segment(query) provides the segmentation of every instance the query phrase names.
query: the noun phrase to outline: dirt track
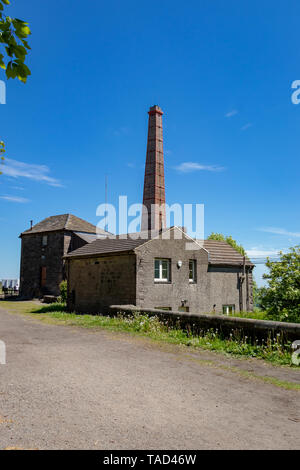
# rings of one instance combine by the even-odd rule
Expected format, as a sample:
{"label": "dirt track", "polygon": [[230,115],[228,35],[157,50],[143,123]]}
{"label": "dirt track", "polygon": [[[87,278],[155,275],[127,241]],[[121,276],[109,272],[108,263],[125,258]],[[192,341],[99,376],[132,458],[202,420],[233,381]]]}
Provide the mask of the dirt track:
{"label": "dirt track", "polygon": [[[299,383],[300,375],[298,369],[276,368],[255,360],[249,361],[229,359],[222,355],[205,352],[191,352],[184,348],[162,345],[125,334],[119,334],[43,324],[29,318],[10,314],[0,310],[0,339],[6,342],[7,350],[7,365],[0,365],[0,449],[11,447],[42,449],[231,449],[294,449],[300,447],[299,427],[300,419],[300,392],[288,390],[251,378],[252,374],[277,377],[281,379]],[[248,370],[250,378],[244,377],[239,371]]]}

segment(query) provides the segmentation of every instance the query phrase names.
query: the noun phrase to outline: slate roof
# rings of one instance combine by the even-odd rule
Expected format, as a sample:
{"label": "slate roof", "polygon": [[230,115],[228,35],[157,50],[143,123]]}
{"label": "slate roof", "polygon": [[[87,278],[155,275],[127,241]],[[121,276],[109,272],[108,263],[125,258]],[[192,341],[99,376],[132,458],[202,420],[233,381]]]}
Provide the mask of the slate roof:
{"label": "slate roof", "polygon": [[[72,231],[90,233],[96,233],[97,229],[95,226],[86,221],[71,214],[64,214],[62,215],[57,215],[49,217],[43,220],[35,225],[30,229],[25,231],[20,235],[25,235],[35,233],[40,233],[54,231],[63,231],[61,230]],[[104,231],[101,232],[105,233]]]}
{"label": "slate roof", "polygon": [[[230,246],[227,242],[214,240],[204,240],[204,248],[208,251],[209,255],[209,260],[210,264],[219,265],[239,265],[243,264],[243,257],[240,253]],[[248,267],[253,265],[250,260],[246,256],[246,261],[245,263]]]}
{"label": "slate roof", "polygon": [[[133,250],[147,241],[145,238],[133,239],[132,238],[124,239],[118,236],[114,239],[106,238],[99,239],[80,248],[66,255],[66,258],[79,257],[86,257],[104,254],[112,254],[131,251]],[[209,263],[213,265],[233,266],[242,265],[243,263],[243,256],[224,241],[204,240],[206,241],[195,240],[209,252]],[[253,265],[246,257],[246,265]]]}
{"label": "slate roof", "polygon": [[[74,232],[74,234],[87,243],[90,243],[98,239],[98,234],[91,233],[79,232]],[[103,234],[99,234],[99,237],[104,237],[107,235]]]}
{"label": "slate roof", "polygon": [[91,243],[89,243],[73,251],[66,256],[66,258],[81,256],[87,256],[87,257],[100,254],[104,254],[130,251],[142,244],[147,240],[143,239],[134,239],[136,240],[130,238],[126,239],[120,239],[118,235],[116,238],[101,238]]}

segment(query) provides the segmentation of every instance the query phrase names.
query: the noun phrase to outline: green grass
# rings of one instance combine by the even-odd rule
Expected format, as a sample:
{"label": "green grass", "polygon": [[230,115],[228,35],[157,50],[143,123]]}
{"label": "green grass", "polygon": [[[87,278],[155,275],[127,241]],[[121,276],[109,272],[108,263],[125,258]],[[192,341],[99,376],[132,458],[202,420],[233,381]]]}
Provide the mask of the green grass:
{"label": "green grass", "polygon": [[245,318],[263,320],[274,321],[289,322],[296,323],[300,323],[300,315],[296,316],[294,315],[292,321],[290,316],[285,317],[284,315],[279,315],[279,314],[276,316],[271,314],[266,311],[260,310],[256,310],[253,312],[234,312],[236,313],[229,315],[231,316]]}
{"label": "green grass", "polygon": [[258,341],[252,342],[245,336],[238,332],[233,331],[228,339],[221,335],[219,331],[214,329],[202,331],[198,334],[194,334],[164,323],[155,316],[150,317],[146,315],[137,314],[130,316],[119,315],[115,317],[95,315],[81,315],[73,313],[66,313],[64,304],[55,304],[39,307],[32,302],[0,302],[0,306],[15,313],[19,313],[36,317],[45,322],[73,326],[77,326],[92,329],[99,328],[117,332],[124,332],[147,337],[157,341],[162,341],[168,343],[184,345],[190,347],[225,353],[235,356],[254,358],[260,358],[271,363],[281,365],[291,365],[291,355],[290,344],[283,343],[280,336],[264,341],[260,344]]}
{"label": "green grass", "polygon": [[249,312],[235,312],[234,314],[228,315],[234,317],[245,318],[261,320],[271,320],[270,316],[267,315],[267,312],[260,310],[255,310],[257,311]]}

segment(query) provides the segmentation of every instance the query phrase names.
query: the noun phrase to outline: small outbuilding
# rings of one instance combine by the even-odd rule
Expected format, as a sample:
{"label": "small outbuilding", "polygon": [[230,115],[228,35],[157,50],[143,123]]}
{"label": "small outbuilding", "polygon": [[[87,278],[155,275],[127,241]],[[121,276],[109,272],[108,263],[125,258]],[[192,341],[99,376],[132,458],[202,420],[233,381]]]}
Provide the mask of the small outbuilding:
{"label": "small outbuilding", "polygon": [[153,239],[135,238],[142,234],[131,234],[96,240],[70,253],[65,256],[68,285],[68,308],[72,311],[91,313],[105,312],[111,304],[126,305],[133,305],[138,307],[203,313],[214,311],[218,313],[234,313],[234,311],[249,311],[253,310],[252,285],[252,276],[253,264],[225,242],[210,240],[201,241],[192,239],[177,226],[162,231]]}

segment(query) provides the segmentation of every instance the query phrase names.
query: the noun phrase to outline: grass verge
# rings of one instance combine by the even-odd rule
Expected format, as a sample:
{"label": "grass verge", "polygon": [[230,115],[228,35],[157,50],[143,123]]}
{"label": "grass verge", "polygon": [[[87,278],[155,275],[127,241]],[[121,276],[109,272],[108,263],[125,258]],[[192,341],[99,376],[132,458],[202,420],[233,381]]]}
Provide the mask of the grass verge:
{"label": "grass verge", "polygon": [[229,338],[223,337],[217,329],[206,330],[196,334],[177,328],[172,327],[165,323],[161,322],[156,316],[150,317],[146,315],[136,314],[130,317],[121,315],[115,317],[95,315],[80,315],[73,313],[66,313],[64,304],[55,304],[43,306],[39,306],[32,302],[0,302],[0,306],[12,312],[19,313],[36,317],[45,322],[50,323],[88,328],[92,329],[99,328],[117,332],[126,332],[138,335],[145,336],[157,341],[162,341],[167,343],[178,344],[201,349],[226,353],[236,357],[259,358],[277,365],[291,365],[291,353],[290,344],[283,343],[279,335],[274,339],[270,339],[261,343],[257,341],[253,343],[246,336],[242,337],[240,332],[233,332]]}

